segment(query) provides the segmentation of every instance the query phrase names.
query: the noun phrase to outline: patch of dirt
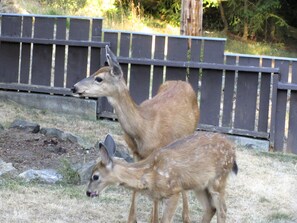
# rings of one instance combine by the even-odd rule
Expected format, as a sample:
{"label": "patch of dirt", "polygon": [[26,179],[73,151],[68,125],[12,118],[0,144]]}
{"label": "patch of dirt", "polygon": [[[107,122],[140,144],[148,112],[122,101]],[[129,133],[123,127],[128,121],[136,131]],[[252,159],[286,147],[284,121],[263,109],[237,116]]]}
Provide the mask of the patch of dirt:
{"label": "patch of dirt", "polygon": [[55,138],[51,138],[39,133],[31,133],[21,130],[8,128],[0,133],[0,158],[6,162],[11,163],[20,173],[28,169],[44,169],[49,168],[58,169],[63,163],[66,160],[72,164],[83,163],[96,159],[98,152],[93,148],[87,150],[83,148],[77,143],[73,143],[67,140],[62,140]]}

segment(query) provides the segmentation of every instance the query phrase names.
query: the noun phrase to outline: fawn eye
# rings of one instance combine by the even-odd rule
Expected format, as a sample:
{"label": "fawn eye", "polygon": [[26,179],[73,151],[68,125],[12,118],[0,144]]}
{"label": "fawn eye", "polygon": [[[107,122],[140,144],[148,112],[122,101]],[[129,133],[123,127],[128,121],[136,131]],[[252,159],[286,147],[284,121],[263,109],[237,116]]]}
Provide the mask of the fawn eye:
{"label": "fawn eye", "polygon": [[93,181],[97,181],[99,178],[99,176],[97,175],[93,175],[92,179]]}
{"label": "fawn eye", "polygon": [[95,81],[99,83],[103,81],[104,80],[100,77],[96,77],[95,80]]}

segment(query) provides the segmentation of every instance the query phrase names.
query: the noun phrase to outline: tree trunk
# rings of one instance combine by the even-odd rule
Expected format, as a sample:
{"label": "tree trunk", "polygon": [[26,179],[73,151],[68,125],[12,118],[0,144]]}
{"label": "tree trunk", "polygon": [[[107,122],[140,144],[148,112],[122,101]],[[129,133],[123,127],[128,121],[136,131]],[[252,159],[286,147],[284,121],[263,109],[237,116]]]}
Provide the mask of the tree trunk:
{"label": "tree trunk", "polygon": [[244,26],[243,35],[242,39],[245,40],[249,39],[248,38],[248,19],[247,15],[248,7],[248,0],[244,0]]}
{"label": "tree trunk", "polygon": [[224,27],[223,31],[226,35],[228,31],[228,22],[225,16],[224,9],[222,5],[222,0],[219,0],[219,7],[221,18],[223,22],[224,26]]}
{"label": "tree trunk", "polygon": [[180,34],[182,35],[197,36],[201,36],[202,34],[203,5],[203,0],[182,0],[181,19]]}

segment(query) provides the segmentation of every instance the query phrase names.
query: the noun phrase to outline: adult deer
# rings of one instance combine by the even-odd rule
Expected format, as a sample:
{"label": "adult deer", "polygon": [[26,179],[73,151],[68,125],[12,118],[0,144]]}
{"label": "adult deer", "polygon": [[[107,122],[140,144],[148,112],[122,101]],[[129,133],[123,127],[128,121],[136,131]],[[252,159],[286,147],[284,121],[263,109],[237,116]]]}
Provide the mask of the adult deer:
{"label": "adult deer", "polygon": [[[199,113],[196,94],[189,83],[182,81],[167,81],[161,85],[156,96],[137,105],[130,95],[129,90],[124,79],[122,70],[117,60],[117,58],[110,49],[106,45],[106,57],[109,66],[102,67],[89,77],[82,80],[74,85],[73,92],[79,96],[96,97],[100,97],[105,96],[114,109],[120,123],[124,131],[124,137],[127,144],[132,151],[134,156],[138,160],[146,158],[155,150],[165,146],[179,138],[192,134],[195,130],[199,119]],[[136,193],[133,193],[132,200],[128,222],[136,223]],[[189,222],[188,203],[186,194],[182,192],[183,200],[183,216],[184,222]],[[154,210],[156,218],[151,220],[156,223],[158,208],[158,203],[154,203]]]}
{"label": "adult deer", "polygon": [[87,191],[87,195],[91,197],[98,196],[108,185],[119,184],[131,189],[147,193],[155,202],[165,198],[168,199],[163,214],[161,222],[168,223],[172,221],[176,209],[179,196],[179,192],[186,190],[193,190],[204,209],[204,213],[202,219],[202,223],[209,223],[215,214],[217,214],[217,223],[224,223],[226,220],[226,213],[227,209],[225,201],[225,189],[228,176],[231,171],[237,174],[238,168],[236,162],[235,147],[224,135],[216,133],[200,132],[199,132],[176,141],[159,150],[155,150],[145,159],[139,162],[133,163],[128,163],[121,159],[117,159],[113,157],[116,147],[113,138],[109,135],[105,138],[105,142],[99,143],[99,151],[101,159],[94,167]]}

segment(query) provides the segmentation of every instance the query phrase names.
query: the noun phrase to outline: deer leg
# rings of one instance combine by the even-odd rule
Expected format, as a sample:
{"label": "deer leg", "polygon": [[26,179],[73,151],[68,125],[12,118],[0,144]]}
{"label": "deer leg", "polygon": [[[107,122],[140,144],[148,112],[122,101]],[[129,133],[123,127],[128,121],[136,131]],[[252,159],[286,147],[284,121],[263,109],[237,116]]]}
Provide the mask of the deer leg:
{"label": "deer leg", "polygon": [[185,191],[182,192],[183,204],[183,211],[182,213],[183,223],[190,223],[189,211],[188,200],[187,192]]}
{"label": "deer leg", "polygon": [[162,218],[161,223],[171,223],[175,213],[177,206],[179,198],[179,194],[175,194],[168,199],[167,199],[165,203],[165,207],[163,211],[163,215]]}
{"label": "deer leg", "polygon": [[199,189],[199,191],[195,191],[197,198],[200,202],[204,210],[204,212],[202,218],[202,223],[210,223],[212,219],[216,212],[216,210],[212,205],[211,196],[207,190],[200,191]]}
{"label": "deer leg", "polygon": [[158,200],[154,200],[153,205],[153,207],[151,217],[151,223],[158,223],[159,219],[159,215],[158,217],[159,211],[159,202]]}
{"label": "deer leg", "polygon": [[222,190],[218,190],[218,189],[214,187],[210,187],[209,190],[209,192],[211,196],[213,206],[216,208],[217,212],[217,222],[220,223],[225,223],[226,221],[226,215],[227,209],[225,201],[224,194],[222,188],[219,188]]}
{"label": "deer leg", "polygon": [[128,220],[127,222],[130,223],[135,223],[137,222],[136,215],[136,202],[137,192],[135,191],[133,191],[132,195],[132,199],[130,208]]}

